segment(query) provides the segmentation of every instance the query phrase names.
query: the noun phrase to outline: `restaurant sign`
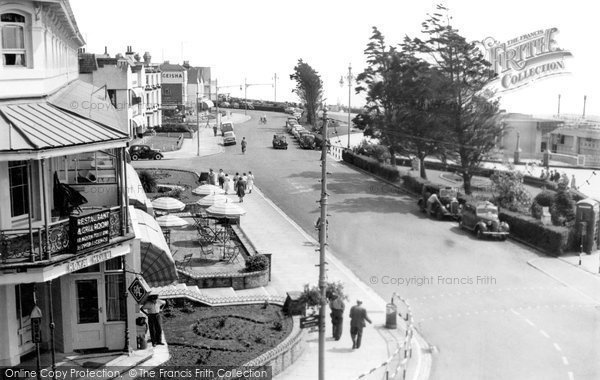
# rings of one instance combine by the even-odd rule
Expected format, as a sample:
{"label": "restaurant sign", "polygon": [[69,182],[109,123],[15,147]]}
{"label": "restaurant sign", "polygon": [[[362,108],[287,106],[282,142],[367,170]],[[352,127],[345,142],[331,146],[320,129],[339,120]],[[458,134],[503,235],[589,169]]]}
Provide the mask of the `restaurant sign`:
{"label": "restaurant sign", "polygon": [[106,209],[94,212],[75,215],[70,216],[70,224],[71,248],[77,252],[100,246],[109,243],[110,229],[110,210]]}
{"label": "restaurant sign", "polygon": [[555,40],[555,36],[558,32],[558,28],[548,28],[535,31],[501,43],[490,36],[481,42],[487,60],[492,64],[492,68],[499,77],[490,84],[496,91],[501,92],[517,89],[540,79],[557,75],[567,74],[564,59],[573,56],[569,51],[559,48]]}

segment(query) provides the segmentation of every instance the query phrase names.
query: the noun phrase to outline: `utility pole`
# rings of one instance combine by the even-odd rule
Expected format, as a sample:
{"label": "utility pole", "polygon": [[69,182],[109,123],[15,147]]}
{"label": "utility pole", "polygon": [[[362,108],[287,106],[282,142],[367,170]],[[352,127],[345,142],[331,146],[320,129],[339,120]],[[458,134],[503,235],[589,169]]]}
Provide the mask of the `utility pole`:
{"label": "utility pole", "polygon": [[215,100],[216,106],[216,117],[215,122],[217,125],[217,129],[220,130],[220,116],[219,107],[218,88],[218,79],[219,78],[215,79],[215,84],[216,96]]}
{"label": "utility pole", "polygon": [[584,94],[583,110],[582,118],[585,119],[586,109],[587,96],[585,95]]}
{"label": "utility pole", "polygon": [[198,101],[199,93],[197,89],[196,96],[196,116],[197,136],[197,154],[198,158],[200,155],[200,131],[199,114],[198,109],[200,108],[198,107],[199,105]]}
{"label": "utility pole", "polygon": [[558,107],[557,116],[560,117],[560,112],[561,98],[561,94],[558,94]]}
{"label": "utility pole", "polygon": [[[351,109],[350,111],[351,103],[351,88],[354,78],[352,74],[352,69],[351,64],[350,62],[348,69],[348,74],[345,78],[347,80],[348,86],[348,125],[347,148],[350,149],[350,139],[351,119]],[[344,77],[342,76],[339,83],[343,88],[344,83]]]}
{"label": "utility pole", "polygon": [[275,73],[274,76],[274,102],[278,101],[276,100],[277,98],[276,99],[277,91],[277,73]]}
{"label": "utility pole", "polygon": [[319,241],[320,245],[319,268],[320,308],[319,313],[319,331],[318,364],[318,380],[325,380],[325,337],[326,333],[325,328],[326,302],[326,282],[325,278],[326,270],[325,254],[327,234],[327,201],[328,197],[327,190],[327,159],[328,137],[327,122],[327,110],[324,106],[323,113],[323,137],[321,162],[322,174],[321,198],[320,202],[321,206],[321,211],[319,227]]}
{"label": "utility pole", "polygon": [[247,114],[247,89],[248,85],[247,82],[247,78],[245,78],[244,83],[244,95],[245,115]]}

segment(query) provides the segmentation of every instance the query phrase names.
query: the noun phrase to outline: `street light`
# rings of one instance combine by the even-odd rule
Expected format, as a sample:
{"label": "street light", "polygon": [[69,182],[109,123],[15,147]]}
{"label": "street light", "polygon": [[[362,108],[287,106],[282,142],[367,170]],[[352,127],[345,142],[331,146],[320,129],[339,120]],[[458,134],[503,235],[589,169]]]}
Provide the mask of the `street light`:
{"label": "street light", "polygon": [[348,69],[348,73],[346,77],[342,76],[340,79],[340,86],[343,87],[345,82],[344,79],[345,79],[348,85],[348,129],[347,144],[347,148],[350,149],[350,136],[351,116],[351,112],[350,108],[351,106],[351,88],[353,80],[355,79],[352,73],[352,68],[350,62]]}

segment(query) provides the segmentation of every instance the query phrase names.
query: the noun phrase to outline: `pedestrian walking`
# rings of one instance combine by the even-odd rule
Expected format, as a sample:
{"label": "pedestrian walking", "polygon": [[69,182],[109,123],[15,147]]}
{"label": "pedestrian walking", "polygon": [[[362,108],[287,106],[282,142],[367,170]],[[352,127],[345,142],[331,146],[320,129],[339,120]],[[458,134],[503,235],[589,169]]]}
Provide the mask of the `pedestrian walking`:
{"label": "pedestrian walking", "polygon": [[241,142],[241,145],[242,153],[245,154],[247,145],[247,140],[246,142],[245,138],[244,136]]}
{"label": "pedestrian walking", "polygon": [[241,203],[243,203],[243,199],[245,195],[246,185],[246,181],[242,178],[244,177],[239,177],[238,180],[235,185],[236,194],[238,195],[239,201]]}
{"label": "pedestrian walking", "polygon": [[560,183],[564,185],[567,189],[569,186],[569,179],[566,173],[564,172],[563,172],[560,178]]}
{"label": "pedestrian walking", "polygon": [[540,178],[541,180],[545,180],[546,178],[546,173],[544,169],[542,169],[541,172]]}
{"label": "pedestrian walking", "polygon": [[340,339],[342,334],[343,324],[343,314],[345,307],[345,305],[342,299],[337,293],[333,293],[332,298],[329,305],[331,310],[332,332],[333,337],[336,341]]}
{"label": "pedestrian walking", "polygon": [[209,168],[208,178],[208,182],[210,185],[214,185],[216,184],[215,179],[215,172],[214,174],[212,167],[210,170]]}
{"label": "pedestrian walking", "polygon": [[224,181],[224,187],[225,194],[228,194],[233,191],[233,184],[231,178],[227,175],[229,174],[225,174]]}
{"label": "pedestrian walking", "polygon": [[362,337],[363,329],[366,325],[365,321],[372,323],[367,314],[367,310],[362,307],[362,301],[358,300],[357,299],[357,303],[350,310],[350,325],[351,329],[350,332],[353,343],[353,349],[357,349],[360,348]]}
{"label": "pedestrian walking", "polygon": [[219,183],[218,174],[215,172],[213,172],[213,181],[212,179],[213,185],[217,185]]}
{"label": "pedestrian walking", "polygon": [[249,195],[252,191],[254,186],[254,176],[251,171],[248,172],[247,181],[247,187]]}
{"label": "pedestrian walking", "polygon": [[559,170],[555,169],[554,174],[554,182],[557,183],[560,181],[561,176],[558,171]]}
{"label": "pedestrian walking", "polygon": [[235,191],[237,184],[237,183],[240,178],[239,174],[240,173],[236,172],[233,178],[233,188]]}
{"label": "pedestrian walking", "polygon": [[574,174],[572,174],[571,181],[571,189],[576,190],[578,189],[576,185],[576,179]]}
{"label": "pedestrian walking", "polygon": [[166,302],[159,299],[159,294],[153,291],[149,295],[148,299],[141,308],[141,312],[147,315],[150,333],[151,341],[153,346],[159,345],[163,345],[162,338],[162,334],[161,317],[160,313]]}
{"label": "pedestrian walking", "polygon": [[225,174],[222,169],[219,169],[218,177],[218,181],[219,185],[222,189],[224,188],[225,178]]}
{"label": "pedestrian walking", "polygon": [[218,129],[216,123],[213,127],[214,137],[218,136],[217,135]]}

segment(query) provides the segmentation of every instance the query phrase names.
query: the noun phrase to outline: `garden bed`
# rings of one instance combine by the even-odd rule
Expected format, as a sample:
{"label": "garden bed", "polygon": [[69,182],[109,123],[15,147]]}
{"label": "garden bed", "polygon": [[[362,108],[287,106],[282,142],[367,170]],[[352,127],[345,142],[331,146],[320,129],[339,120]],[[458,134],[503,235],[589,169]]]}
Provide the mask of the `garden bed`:
{"label": "garden bed", "polygon": [[293,328],[293,321],[291,317],[284,316],[279,305],[243,305],[212,307],[194,307],[190,302],[186,301],[164,311],[163,328],[169,348],[170,358],[163,366],[187,366],[192,365],[215,366],[240,366],[256,358],[275,347],[287,338]]}
{"label": "garden bed", "polygon": [[[199,185],[198,181],[198,177],[195,172],[170,169],[155,169],[150,168],[146,169],[138,169],[138,172],[148,172],[157,182],[157,192],[147,192],[147,196],[150,200],[160,197],[173,197],[187,204],[194,203],[202,197],[192,193],[192,190]],[[162,191],[166,185],[173,186],[173,191],[162,192]]]}

